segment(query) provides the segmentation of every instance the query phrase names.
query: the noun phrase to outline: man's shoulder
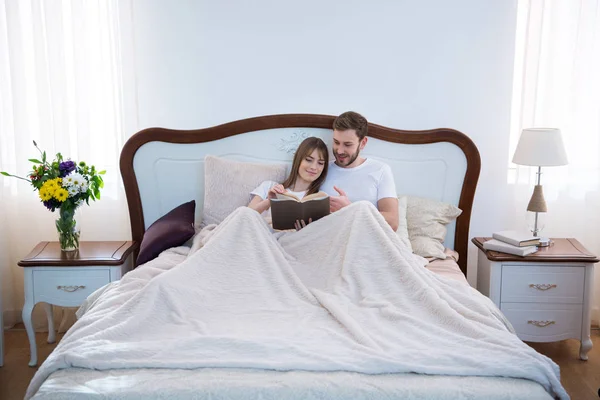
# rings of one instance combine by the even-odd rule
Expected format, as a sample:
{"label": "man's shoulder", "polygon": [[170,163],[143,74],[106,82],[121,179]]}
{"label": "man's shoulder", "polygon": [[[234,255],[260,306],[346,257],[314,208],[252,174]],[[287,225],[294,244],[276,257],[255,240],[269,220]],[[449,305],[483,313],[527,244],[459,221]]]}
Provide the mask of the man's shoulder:
{"label": "man's shoulder", "polygon": [[377,159],[369,158],[364,162],[368,162],[370,168],[378,170],[386,169],[390,169],[390,166],[386,163]]}

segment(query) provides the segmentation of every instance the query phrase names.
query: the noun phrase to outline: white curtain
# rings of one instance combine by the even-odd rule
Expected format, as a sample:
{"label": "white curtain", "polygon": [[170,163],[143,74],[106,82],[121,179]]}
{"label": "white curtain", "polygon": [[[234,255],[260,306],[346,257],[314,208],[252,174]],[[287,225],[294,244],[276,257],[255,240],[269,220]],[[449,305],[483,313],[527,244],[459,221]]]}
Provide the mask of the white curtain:
{"label": "white curtain", "polygon": [[[85,161],[107,171],[101,200],[82,207],[78,217],[82,229],[81,240],[118,240],[130,238],[128,214],[118,166],[119,153],[124,143],[136,130],[135,97],[131,92],[133,64],[128,58],[131,53],[132,36],[127,28],[129,4],[118,0],[0,0],[0,170],[26,177],[31,168],[28,158],[39,158],[33,140],[51,156],[60,151],[65,158]],[[5,326],[11,326],[20,320],[20,312],[24,301],[22,271],[16,264],[40,241],[58,240],[54,224],[57,214],[46,210],[28,182],[0,176],[0,282]]]}
{"label": "white curtain", "polygon": [[[542,232],[544,236],[575,237],[596,255],[600,254],[600,0],[520,0],[517,21],[510,160],[514,152],[522,128],[533,127],[548,127],[561,129],[569,160],[569,166],[543,168],[542,183],[548,206],[545,228]],[[533,188],[535,177],[535,168],[517,166],[512,163],[509,167],[509,184],[513,185],[518,211],[514,225],[525,222],[525,209]],[[600,302],[600,268],[596,272],[595,298],[592,318],[598,323]]]}

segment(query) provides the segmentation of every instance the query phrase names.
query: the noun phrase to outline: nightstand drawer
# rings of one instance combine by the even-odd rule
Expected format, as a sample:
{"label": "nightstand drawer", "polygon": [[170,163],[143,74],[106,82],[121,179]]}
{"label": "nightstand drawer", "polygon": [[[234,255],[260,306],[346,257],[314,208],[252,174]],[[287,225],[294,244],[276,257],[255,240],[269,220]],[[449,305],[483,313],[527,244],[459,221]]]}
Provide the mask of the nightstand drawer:
{"label": "nightstand drawer", "polygon": [[569,338],[580,338],[581,334],[582,320],[582,305],[574,304],[530,303],[502,303],[500,308],[511,323],[520,338],[525,341],[541,342],[561,340]]}
{"label": "nightstand drawer", "polygon": [[67,268],[57,270],[34,271],[33,276],[34,298],[34,302],[45,302],[60,306],[78,306],[93,292],[102,286],[110,282],[110,274],[109,270],[103,269],[93,270],[95,269],[75,270]]}
{"label": "nightstand drawer", "polygon": [[501,303],[515,303],[544,302],[578,304],[583,304],[583,299],[585,276],[585,267],[579,267],[541,266],[511,265],[502,267]]}

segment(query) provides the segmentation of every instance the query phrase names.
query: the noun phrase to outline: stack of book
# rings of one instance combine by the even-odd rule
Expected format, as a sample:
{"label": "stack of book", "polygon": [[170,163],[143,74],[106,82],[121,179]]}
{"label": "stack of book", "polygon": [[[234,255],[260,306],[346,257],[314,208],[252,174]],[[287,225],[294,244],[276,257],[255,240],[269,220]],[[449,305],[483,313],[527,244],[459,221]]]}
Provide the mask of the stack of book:
{"label": "stack of book", "polygon": [[493,239],[485,242],[483,244],[484,249],[496,251],[521,256],[526,256],[530,254],[535,253],[538,249],[537,245],[540,243],[540,238],[536,236],[532,236],[531,233],[514,231],[501,231],[492,234]]}

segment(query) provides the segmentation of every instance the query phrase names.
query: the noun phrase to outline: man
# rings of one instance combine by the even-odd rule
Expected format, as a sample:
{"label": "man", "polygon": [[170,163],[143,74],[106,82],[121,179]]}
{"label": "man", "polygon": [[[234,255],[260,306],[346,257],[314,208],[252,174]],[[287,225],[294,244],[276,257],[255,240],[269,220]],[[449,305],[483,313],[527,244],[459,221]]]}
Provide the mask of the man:
{"label": "man", "polygon": [[333,124],[333,154],[336,160],[329,164],[329,170],[325,181],[320,189],[330,195],[331,212],[337,211],[353,202],[364,200],[372,202],[395,232],[398,227],[398,200],[391,168],[385,163],[369,158],[360,157],[360,151],[364,149],[368,140],[367,136],[368,124],[366,119],[358,113],[349,111],[342,114],[336,118]]}

